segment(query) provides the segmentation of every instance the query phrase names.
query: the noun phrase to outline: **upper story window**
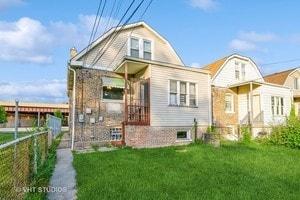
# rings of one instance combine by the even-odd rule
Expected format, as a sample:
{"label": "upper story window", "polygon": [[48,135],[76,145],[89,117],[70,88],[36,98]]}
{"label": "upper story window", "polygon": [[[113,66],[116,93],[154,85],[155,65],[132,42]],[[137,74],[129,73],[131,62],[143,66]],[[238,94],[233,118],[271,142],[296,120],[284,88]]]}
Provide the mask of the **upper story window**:
{"label": "upper story window", "polygon": [[136,38],[131,38],[130,41],[130,56],[134,57],[139,58],[139,40]]}
{"label": "upper story window", "polygon": [[242,63],[241,66],[241,79],[244,80],[245,80],[246,73],[245,70],[245,64]]}
{"label": "upper story window", "polygon": [[169,105],[186,106],[193,106],[193,107],[197,106],[197,95],[196,84],[194,83],[187,82],[183,81],[171,80],[169,82]]}
{"label": "upper story window", "polygon": [[151,42],[147,40],[143,40],[143,58],[149,60],[151,60],[151,52],[152,54],[151,49]]}
{"label": "upper story window", "polygon": [[130,51],[129,53],[131,57],[147,59],[147,60],[151,60],[153,55],[152,54],[152,42],[149,40],[142,39],[134,37],[130,38]]}
{"label": "upper story window", "polygon": [[238,79],[240,78],[239,73],[240,75],[239,67],[239,63],[237,62],[235,62],[235,78]]}
{"label": "upper story window", "polygon": [[229,93],[226,93],[225,96],[225,113],[233,113],[234,111],[234,101],[233,94]]}
{"label": "upper story window", "polygon": [[272,96],[271,99],[271,103],[272,115],[284,115],[284,101],[283,97],[276,97]]}
{"label": "upper story window", "polygon": [[246,65],[243,63],[239,62],[235,62],[235,79],[241,80],[245,80],[246,78]]}
{"label": "upper story window", "polygon": [[300,89],[300,84],[299,86],[300,83],[299,78],[294,78],[294,89]]}

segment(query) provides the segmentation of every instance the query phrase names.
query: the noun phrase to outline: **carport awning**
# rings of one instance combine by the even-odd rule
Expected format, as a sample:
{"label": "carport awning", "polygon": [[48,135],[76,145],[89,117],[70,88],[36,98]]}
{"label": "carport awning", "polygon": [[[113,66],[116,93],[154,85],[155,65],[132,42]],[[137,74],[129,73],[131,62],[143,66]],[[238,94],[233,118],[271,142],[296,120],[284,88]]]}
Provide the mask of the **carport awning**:
{"label": "carport awning", "polygon": [[123,88],[124,90],[125,86],[125,80],[121,78],[107,77],[103,77],[101,78],[102,82],[102,86],[117,88]]}

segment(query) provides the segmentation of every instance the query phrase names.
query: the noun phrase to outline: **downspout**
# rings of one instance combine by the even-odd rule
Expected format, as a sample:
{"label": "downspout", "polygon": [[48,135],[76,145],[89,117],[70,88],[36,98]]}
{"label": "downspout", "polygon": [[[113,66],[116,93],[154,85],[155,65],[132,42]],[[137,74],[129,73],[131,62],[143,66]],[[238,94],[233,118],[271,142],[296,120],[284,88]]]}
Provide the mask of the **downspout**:
{"label": "downspout", "polygon": [[75,89],[76,85],[76,71],[70,67],[70,62],[68,65],[68,69],[72,71],[73,73],[73,82],[72,101],[73,99],[72,104],[72,123],[71,140],[71,148],[73,151],[74,147],[74,140],[75,124],[75,109],[76,101],[75,103],[76,93]]}

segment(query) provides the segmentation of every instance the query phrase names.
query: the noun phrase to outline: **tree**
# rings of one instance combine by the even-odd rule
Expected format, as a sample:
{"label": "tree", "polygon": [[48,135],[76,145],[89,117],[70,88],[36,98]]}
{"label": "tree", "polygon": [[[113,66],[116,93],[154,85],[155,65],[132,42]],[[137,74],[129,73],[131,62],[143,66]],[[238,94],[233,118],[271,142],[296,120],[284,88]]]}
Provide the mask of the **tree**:
{"label": "tree", "polygon": [[7,121],[7,113],[2,105],[1,107],[0,105],[0,123],[6,123]]}
{"label": "tree", "polygon": [[64,117],[60,109],[57,109],[56,111],[55,109],[54,116],[61,119],[62,121],[64,118]]}

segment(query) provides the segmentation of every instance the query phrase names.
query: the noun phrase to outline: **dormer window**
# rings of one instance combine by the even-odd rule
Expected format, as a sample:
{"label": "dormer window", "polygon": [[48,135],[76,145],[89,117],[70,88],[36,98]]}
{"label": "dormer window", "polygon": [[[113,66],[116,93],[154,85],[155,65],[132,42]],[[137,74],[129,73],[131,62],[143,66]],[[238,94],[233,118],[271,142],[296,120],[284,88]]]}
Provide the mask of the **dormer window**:
{"label": "dormer window", "polygon": [[142,39],[135,37],[133,37],[131,38],[130,39],[129,56],[137,58],[140,58],[148,60],[154,59],[152,57],[152,42],[149,40]]}

